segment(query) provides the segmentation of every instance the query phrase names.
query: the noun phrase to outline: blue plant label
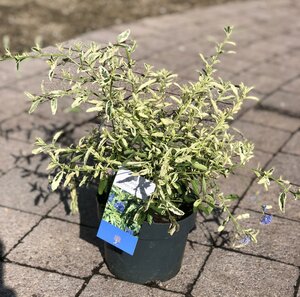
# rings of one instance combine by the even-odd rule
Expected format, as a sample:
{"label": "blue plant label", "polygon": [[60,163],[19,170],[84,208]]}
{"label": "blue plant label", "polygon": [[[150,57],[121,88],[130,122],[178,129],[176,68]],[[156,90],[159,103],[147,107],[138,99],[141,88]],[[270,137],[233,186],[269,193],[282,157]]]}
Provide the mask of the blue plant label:
{"label": "blue plant label", "polygon": [[144,200],[154,192],[155,188],[155,184],[141,176],[134,176],[130,170],[120,169],[117,173],[114,180],[103,215],[97,234],[98,237],[133,256],[138,240],[138,236],[141,226],[133,220],[138,209],[142,206]]}

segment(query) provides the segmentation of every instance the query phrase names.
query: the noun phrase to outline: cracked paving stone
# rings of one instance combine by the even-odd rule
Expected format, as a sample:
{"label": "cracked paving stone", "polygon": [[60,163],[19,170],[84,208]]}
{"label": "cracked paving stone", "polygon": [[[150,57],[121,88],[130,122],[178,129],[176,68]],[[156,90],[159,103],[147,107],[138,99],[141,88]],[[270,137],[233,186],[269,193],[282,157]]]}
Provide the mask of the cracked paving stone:
{"label": "cracked paving stone", "polygon": [[86,277],[90,275],[95,267],[103,260],[97,244],[100,243],[96,236],[97,229],[89,228],[53,219],[45,219],[28,235],[18,247],[11,252],[8,259],[20,263],[47,269],[74,276],[81,277]]}

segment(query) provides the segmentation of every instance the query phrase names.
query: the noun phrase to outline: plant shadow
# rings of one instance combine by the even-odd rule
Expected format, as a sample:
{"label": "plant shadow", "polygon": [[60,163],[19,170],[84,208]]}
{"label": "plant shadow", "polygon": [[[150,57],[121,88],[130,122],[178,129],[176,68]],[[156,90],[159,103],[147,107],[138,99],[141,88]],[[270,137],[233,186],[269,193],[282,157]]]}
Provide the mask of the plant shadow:
{"label": "plant shadow", "polygon": [[[14,168],[18,169],[20,175],[26,185],[26,190],[30,192],[35,206],[38,206],[48,202],[55,196],[61,204],[59,207],[64,208],[64,214],[60,214],[60,218],[71,221],[75,221],[79,223],[79,237],[84,240],[98,247],[102,254],[103,248],[103,242],[96,237],[98,227],[100,220],[97,202],[97,191],[95,187],[86,188],[84,187],[78,189],[78,200],[79,220],[70,217],[71,213],[70,200],[70,194],[68,190],[60,188],[53,194],[48,183],[48,173],[46,169],[49,160],[48,156],[41,154],[37,155],[29,154],[19,153],[10,155],[14,158]],[[86,124],[91,124],[93,120],[84,120],[79,124],[71,124],[67,122],[62,125],[53,123],[50,126],[47,122],[43,123],[40,119],[37,122],[33,121],[32,125],[27,123],[27,127],[21,127],[18,123],[14,126],[7,127],[0,125],[0,135],[8,141],[12,140],[16,140],[16,135],[22,135],[22,141],[33,143],[32,135],[38,133],[44,135],[43,138],[46,143],[51,143],[52,138],[55,133],[60,130],[65,131],[59,141],[62,146],[67,146],[77,142],[82,135],[76,134],[77,129],[82,129],[81,134],[86,132],[84,129]],[[51,200],[50,204],[53,204]]]}

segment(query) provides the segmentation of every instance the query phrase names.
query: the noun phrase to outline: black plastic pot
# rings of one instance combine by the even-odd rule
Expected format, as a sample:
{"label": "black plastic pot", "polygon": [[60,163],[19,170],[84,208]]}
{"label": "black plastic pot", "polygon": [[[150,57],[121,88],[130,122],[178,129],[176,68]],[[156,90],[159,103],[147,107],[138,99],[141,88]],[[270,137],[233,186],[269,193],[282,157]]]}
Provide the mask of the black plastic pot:
{"label": "black plastic pot", "polygon": [[142,284],[154,281],[165,281],[173,277],[179,272],[181,265],[188,234],[195,224],[196,214],[195,212],[184,219],[178,222],[181,229],[172,236],[168,234],[169,223],[153,223],[150,225],[146,222],[142,225],[137,246],[133,256],[126,253],[107,243],[104,244],[104,255],[106,263],[110,271],[117,277],[126,281]]}

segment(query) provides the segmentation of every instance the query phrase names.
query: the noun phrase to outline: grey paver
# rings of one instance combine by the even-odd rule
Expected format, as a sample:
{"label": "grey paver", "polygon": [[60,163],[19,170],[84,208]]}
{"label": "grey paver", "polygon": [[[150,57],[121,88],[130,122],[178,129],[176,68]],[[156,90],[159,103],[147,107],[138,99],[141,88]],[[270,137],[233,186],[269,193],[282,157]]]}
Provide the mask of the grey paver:
{"label": "grey paver", "polygon": [[0,169],[4,172],[6,172],[11,169],[15,167],[16,167],[18,159],[19,159],[23,156],[30,155],[33,148],[33,144],[29,144],[24,142],[6,139],[0,136],[0,148],[1,146],[0,155]]}
{"label": "grey paver", "polygon": [[[112,28],[106,28],[108,29],[101,30],[97,30],[86,33],[79,36],[76,39],[83,41],[93,41],[101,44],[102,43],[106,44],[109,42],[115,42],[117,35],[123,31]],[[73,40],[69,41],[67,43],[73,42]],[[125,31],[127,29],[126,27]]]}
{"label": "grey paver", "polygon": [[275,184],[271,184],[267,192],[262,185],[258,185],[255,181],[242,200],[239,205],[241,208],[254,210],[255,211],[261,211],[261,206],[265,204],[270,205],[273,207],[271,212],[278,215],[283,216],[289,219],[298,220],[300,223],[300,206],[299,202],[293,199],[289,196],[286,203],[286,209],[284,214],[279,210],[278,201],[278,197],[280,192],[280,188]]}
{"label": "grey paver", "polygon": [[300,185],[300,174],[299,176],[300,170],[300,156],[296,156],[283,153],[279,153],[272,161],[269,166],[270,167],[275,167],[276,169],[275,173],[278,175],[281,175],[286,179],[295,184]]}
{"label": "grey paver", "polygon": [[213,215],[205,216],[201,214],[197,214],[197,218],[195,226],[195,229],[190,232],[188,236],[188,240],[189,240],[196,243],[213,246],[211,245],[216,244],[220,241],[219,235],[217,231],[219,225],[218,224],[217,220],[214,219]]}
{"label": "grey paver", "polygon": [[251,181],[251,176],[247,175],[231,175],[227,178],[220,178],[218,181],[218,186],[220,187],[221,193],[222,191],[225,195],[234,194],[241,196],[245,192]]}
{"label": "grey paver", "polygon": [[291,79],[297,76],[300,72],[297,68],[293,68],[289,67],[284,64],[278,64],[270,62],[264,62],[266,63],[261,63],[255,66],[249,70],[250,73],[272,77],[286,80],[286,81]]}
{"label": "grey paver", "polygon": [[181,46],[177,46],[172,48],[173,49],[168,49],[151,56],[151,60],[147,63],[152,64],[158,64],[162,67],[166,68],[180,74],[182,69],[183,71],[189,65],[193,65],[196,69],[197,65],[200,70],[202,67],[201,62],[198,54],[202,50],[199,45],[191,44],[188,43]]}
{"label": "grey paver", "polygon": [[192,293],[193,296],[216,296],[229,297],[236,296],[255,297],[259,296],[274,297],[282,297],[280,296],[292,297],[294,293],[294,288],[298,275],[298,268],[255,257],[227,251],[215,249],[207,262],[204,270],[196,284]]}
{"label": "grey paver", "polygon": [[[296,78],[298,79],[295,79],[290,82],[282,87],[283,90],[291,92],[298,93],[299,95],[300,91],[300,78]],[[300,57],[299,60],[300,62]]]}
{"label": "grey paver", "polygon": [[292,68],[299,63],[300,59],[300,57],[299,50],[295,49],[297,50],[291,50],[288,52],[284,54],[273,57],[272,60],[274,63],[283,64],[287,65],[287,66]]}
{"label": "grey paver", "polygon": [[266,153],[255,149],[254,152],[254,157],[250,159],[250,161],[243,167],[236,170],[235,173],[242,175],[249,176],[254,176],[253,168],[254,169],[256,169],[258,166],[263,167],[267,164],[266,163],[274,156],[270,153]]}
{"label": "grey paver", "polygon": [[100,252],[97,246],[98,241],[96,237],[96,229],[87,228],[85,227],[52,219],[46,219],[39,224],[23,241],[24,242],[10,253],[9,259],[13,261],[56,271],[79,277],[86,277],[90,275],[92,271],[102,260]]}
{"label": "grey paver", "polygon": [[0,120],[3,120],[11,117],[11,116],[19,114],[25,111],[29,106],[28,102],[26,102],[26,97],[24,94],[20,94],[20,92],[7,88],[2,88],[4,89],[0,89],[0,102],[1,106],[0,113]]}
{"label": "grey paver", "polygon": [[[259,224],[263,213],[259,213],[248,210],[238,209],[235,213],[236,215],[246,213],[250,213],[250,218],[243,220],[242,224],[248,228],[259,229],[258,242],[257,244],[250,244],[242,249],[242,251],[251,254],[265,257],[286,263],[297,266],[300,264],[300,248],[299,250],[300,239],[299,234],[300,222],[285,219],[274,216],[271,223],[268,225]],[[231,247],[230,243],[226,243],[225,247]],[[259,212],[262,207],[257,206]],[[273,209],[267,212],[273,213]],[[268,198],[266,198],[267,202]]]}
{"label": "grey paver", "polygon": [[255,74],[248,72],[244,72],[239,74],[233,79],[234,84],[235,83],[239,83],[244,82],[244,84],[248,86],[252,86],[256,89],[255,90],[263,94],[267,94],[271,93],[279,88],[284,82],[282,79],[271,77],[264,75],[259,74]]}
{"label": "grey paver", "polygon": [[156,296],[161,297],[179,297],[184,295],[178,293],[170,292],[158,289],[136,284],[130,283],[123,281],[110,277],[106,277],[95,275],[91,280],[80,296],[83,297],[98,297],[100,293],[101,295],[109,297],[113,297],[117,294],[122,294],[122,297],[141,297],[139,296],[148,297],[152,297]]}
{"label": "grey paver", "polygon": [[300,155],[300,132],[295,133],[293,136],[289,141],[283,148],[282,151],[289,153]]}
{"label": "grey paver", "polygon": [[224,55],[220,57],[221,64],[220,62],[219,67],[219,68],[224,69],[226,69],[233,73],[238,73],[244,70],[249,68],[252,64],[252,62],[246,60],[244,56],[238,53],[239,49],[237,50],[237,54],[233,55]]}
{"label": "grey paver", "polygon": [[240,121],[236,121],[233,126],[241,131],[245,137],[254,143],[256,148],[266,152],[277,152],[278,150],[285,142],[290,136],[290,132],[281,131],[268,127],[264,127],[264,126]]}
{"label": "grey paver", "polygon": [[0,87],[7,86],[14,86],[16,80],[19,80],[25,78],[25,77],[34,75],[45,69],[47,67],[46,63],[42,62],[38,60],[31,60],[30,62],[28,61],[23,61],[20,66],[19,71],[17,71],[16,66],[14,61],[7,61],[1,62],[0,67]]}
{"label": "grey paver", "polygon": [[288,114],[294,116],[299,116],[300,114],[299,94],[292,93],[280,91],[278,91],[268,97],[261,103],[263,107],[279,111],[286,115]]}
{"label": "grey paver", "polygon": [[75,214],[71,213],[70,205],[70,201],[65,201],[56,206],[49,214],[50,216],[63,219],[68,221],[73,222],[84,225],[94,227],[98,227],[99,223],[99,219],[97,215],[96,193],[96,189],[91,188],[91,189],[82,188],[78,190],[78,203],[79,213]]}
{"label": "grey paver", "polygon": [[50,297],[54,296],[67,297],[74,296],[81,287],[84,281],[79,279],[69,277],[54,273],[51,273],[26,267],[23,267],[18,265],[6,263],[4,266],[4,284],[5,288],[13,289],[15,295],[10,296],[6,296],[4,291],[3,295],[0,287],[0,292],[1,296],[6,297],[11,297],[16,296],[20,297],[37,296]]}
{"label": "grey paver", "polygon": [[2,207],[0,207],[0,239],[3,245],[3,249],[2,250],[3,254],[7,253],[13,246],[17,244],[20,239],[28,232],[29,232],[34,225],[40,220],[40,216],[29,214],[14,210]]}
{"label": "grey paver", "polygon": [[[7,120],[0,123],[0,130],[1,136],[7,139],[13,139],[18,140],[32,144],[36,141],[36,137],[40,137],[46,141],[46,142],[51,140],[55,133],[61,130],[65,131],[60,139],[68,137],[70,141],[71,140],[75,140],[72,133],[76,127],[75,123],[70,118],[71,114],[62,114],[55,116],[49,115],[49,117],[39,117],[39,111],[35,112],[37,113],[31,114],[25,113],[11,118]],[[51,107],[47,106],[42,106],[43,110],[47,111]],[[81,121],[85,119],[80,117],[80,120],[77,116],[77,120]],[[43,112],[41,113],[44,115],[47,113]]]}
{"label": "grey paver", "polygon": [[0,179],[1,196],[0,203],[1,205],[18,209],[42,215],[46,213],[54,206],[60,201],[60,195],[56,193],[51,193],[48,188],[48,182],[47,177],[39,177],[37,173],[28,172],[22,169],[14,169],[3,175]]}
{"label": "grey paver", "polygon": [[292,132],[296,131],[300,126],[300,120],[283,115],[285,114],[280,114],[276,112],[266,111],[268,110],[251,109],[242,116],[241,119],[247,121],[268,126],[285,130]]}

